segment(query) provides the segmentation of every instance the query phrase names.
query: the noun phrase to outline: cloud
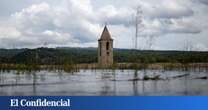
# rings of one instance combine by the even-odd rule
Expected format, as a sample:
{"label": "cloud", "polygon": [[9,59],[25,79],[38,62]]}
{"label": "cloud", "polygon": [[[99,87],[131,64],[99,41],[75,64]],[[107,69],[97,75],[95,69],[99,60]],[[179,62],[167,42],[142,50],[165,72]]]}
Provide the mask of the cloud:
{"label": "cloud", "polygon": [[132,16],[134,12],[134,10],[132,8],[126,7],[117,8],[112,5],[106,5],[108,6],[101,7],[96,13],[98,20],[97,18],[97,22],[101,23],[103,24],[107,22],[108,24],[115,25],[129,25],[130,23],[131,18],[132,20]]}
{"label": "cloud", "polygon": [[[77,10],[75,11],[69,11],[76,8],[70,7],[64,7],[64,9],[60,8],[53,7],[47,3],[43,2],[43,3],[31,5],[30,7],[23,9],[22,10],[11,15],[11,21],[13,25],[14,29],[16,33],[22,33],[21,34],[17,34],[15,35],[19,37],[24,40],[16,40],[15,42],[16,46],[20,45],[25,44],[25,46],[31,46],[40,45],[46,42],[53,45],[61,44],[64,45],[69,45],[76,42],[80,42],[80,43],[84,42],[89,42],[95,40],[96,33],[99,28],[99,25],[91,23],[88,19],[87,21],[87,16],[82,14],[81,12],[89,10],[83,10],[86,8],[81,5],[75,9]],[[7,40],[8,39],[8,41],[13,42],[10,38],[12,37],[11,32],[10,35],[6,36],[2,33],[0,36],[5,37],[1,39]],[[80,3],[73,2],[73,0],[71,6],[75,6],[79,4]],[[33,39],[33,42],[30,42],[30,39]],[[1,27],[5,30],[7,29],[3,27]],[[7,30],[10,31],[12,30]],[[3,32],[6,33],[8,32]]]}
{"label": "cloud", "polygon": [[[103,25],[107,22],[114,39],[116,47],[132,48],[132,37],[134,37],[134,30],[133,17],[139,3],[143,11],[144,22],[144,30],[143,34],[147,36],[161,36],[166,37],[172,35],[177,39],[181,38],[177,36],[185,35],[184,36],[190,35],[199,37],[203,31],[206,31],[204,27],[208,27],[208,24],[205,22],[206,18],[205,11],[206,7],[201,8],[201,4],[196,4],[189,0],[145,0],[138,2],[138,0],[127,1],[119,0],[117,2],[108,0],[104,1],[94,0],[43,0],[32,0],[25,2],[15,2],[10,0],[7,2],[4,0],[0,2],[1,3],[6,3],[9,7],[13,7],[13,3],[19,7],[14,7],[12,11],[7,8],[9,16],[5,19],[0,13],[0,47],[12,47],[13,44],[17,47],[35,47],[43,45],[46,41],[50,46],[97,46],[97,40],[102,31]],[[205,0],[199,0],[202,4]],[[157,49],[162,45],[156,45]],[[179,45],[176,43],[173,45]]]}
{"label": "cloud", "polygon": [[20,35],[21,37],[21,34],[16,28],[12,27],[0,27],[0,31],[1,35],[0,38],[7,37],[11,39],[15,39],[19,37]]}
{"label": "cloud", "polygon": [[[31,45],[39,45],[42,43],[47,42],[51,44],[58,44],[62,43],[66,45],[70,45],[70,43],[87,43],[97,41],[97,39],[100,34],[102,28],[101,27],[104,22],[108,22],[109,24],[114,25],[122,24],[126,20],[128,11],[124,9],[121,9],[118,11],[112,6],[109,11],[109,6],[104,7],[97,12],[93,11],[89,0],[85,0],[81,1],[72,0],[65,2],[68,4],[64,7],[55,7],[45,2],[39,4],[35,4],[23,9],[22,10],[11,15],[11,20],[14,25],[13,25],[18,31],[22,33],[21,37],[26,41],[31,38],[36,42],[32,42]],[[46,32],[50,32],[57,33],[57,31],[60,35],[58,38],[57,34],[52,34],[49,36],[44,33]],[[56,38],[56,40],[52,41],[51,38]],[[114,12],[110,11],[114,9]],[[19,41],[17,39],[16,43]],[[31,43],[26,43],[27,45]],[[121,13],[124,12],[126,13]]]}
{"label": "cloud", "polygon": [[192,9],[186,5],[185,6],[183,2],[182,4],[179,0],[155,0],[159,2],[155,3],[149,3],[153,1],[141,2],[141,7],[143,8],[144,12],[144,14],[146,17],[154,19],[155,18],[180,18],[185,17],[192,16],[194,13]]}
{"label": "cloud", "polygon": [[208,1],[206,0],[198,0],[199,2],[203,4],[208,5]]}

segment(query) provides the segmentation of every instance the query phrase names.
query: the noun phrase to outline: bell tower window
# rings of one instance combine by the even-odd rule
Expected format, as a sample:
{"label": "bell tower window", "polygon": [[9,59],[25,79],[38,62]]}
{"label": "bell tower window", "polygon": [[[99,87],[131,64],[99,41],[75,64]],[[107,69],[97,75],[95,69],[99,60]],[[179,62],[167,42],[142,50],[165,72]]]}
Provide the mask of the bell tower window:
{"label": "bell tower window", "polygon": [[109,42],[107,42],[106,45],[106,50],[109,50]]}

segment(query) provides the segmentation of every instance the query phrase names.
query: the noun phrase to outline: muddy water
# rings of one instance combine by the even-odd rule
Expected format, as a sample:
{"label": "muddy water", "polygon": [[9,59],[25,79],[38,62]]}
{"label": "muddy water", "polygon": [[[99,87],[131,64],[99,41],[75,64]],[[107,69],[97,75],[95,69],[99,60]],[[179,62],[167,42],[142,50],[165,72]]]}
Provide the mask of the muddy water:
{"label": "muddy water", "polygon": [[42,71],[36,72],[28,72],[20,73],[15,71],[5,72],[0,72],[0,96],[17,95],[54,95],[87,96],[104,96],[108,95],[119,96],[123,96],[152,95],[162,96],[165,95],[208,95],[208,82],[207,78],[208,74],[206,71],[175,71],[153,70],[140,70],[142,71],[132,70],[81,70],[78,72],[73,73],[59,72]]}

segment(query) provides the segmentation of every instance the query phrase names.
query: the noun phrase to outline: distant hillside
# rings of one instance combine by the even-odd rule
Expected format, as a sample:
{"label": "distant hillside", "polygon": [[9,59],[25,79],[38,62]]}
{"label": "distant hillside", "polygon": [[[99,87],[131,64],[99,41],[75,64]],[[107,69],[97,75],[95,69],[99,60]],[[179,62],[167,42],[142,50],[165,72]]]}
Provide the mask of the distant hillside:
{"label": "distant hillside", "polygon": [[[0,49],[0,63],[23,64],[56,64],[85,63],[96,63],[97,61],[97,49],[95,48],[74,48],[60,47],[58,48],[49,48],[27,49]],[[114,62],[128,62],[149,63],[167,62],[178,63],[191,63],[208,62],[208,52],[194,52],[172,51],[139,51],[127,49],[114,49]]]}
{"label": "distant hillside", "polygon": [[[24,49],[24,51],[17,53],[14,55],[9,55],[13,57],[9,57],[3,56],[8,59],[6,62],[0,62],[3,63],[9,63],[28,64],[32,63],[39,64],[55,64],[74,63],[89,63],[96,62],[97,57],[97,53],[95,48],[40,48],[36,49]],[[13,54],[13,50],[7,50],[9,51]],[[2,56],[0,55],[0,57],[4,57]]]}
{"label": "distant hillside", "polygon": [[8,58],[13,57],[13,56],[26,50],[27,49],[0,49],[0,57],[7,57]]}

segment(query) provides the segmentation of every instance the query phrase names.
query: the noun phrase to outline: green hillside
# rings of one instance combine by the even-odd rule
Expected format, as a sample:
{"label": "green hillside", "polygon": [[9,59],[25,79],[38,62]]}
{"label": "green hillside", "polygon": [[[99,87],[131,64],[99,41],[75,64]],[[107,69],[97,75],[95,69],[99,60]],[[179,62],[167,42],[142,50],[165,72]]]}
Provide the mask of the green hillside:
{"label": "green hillside", "polygon": [[[0,63],[13,64],[48,64],[46,65],[57,64],[59,65],[64,64],[69,64],[92,63],[96,63],[97,61],[97,49],[95,48],[39,48],[37,49],[0,49]],[[174,63],[207,63],[208,61],[208,52],[195,52],[173,51],[139,51],[127,49],[114,49],[114,62],[123,63],[123,62],[127,62],[150,63],[167,63],[165,62]]]}

